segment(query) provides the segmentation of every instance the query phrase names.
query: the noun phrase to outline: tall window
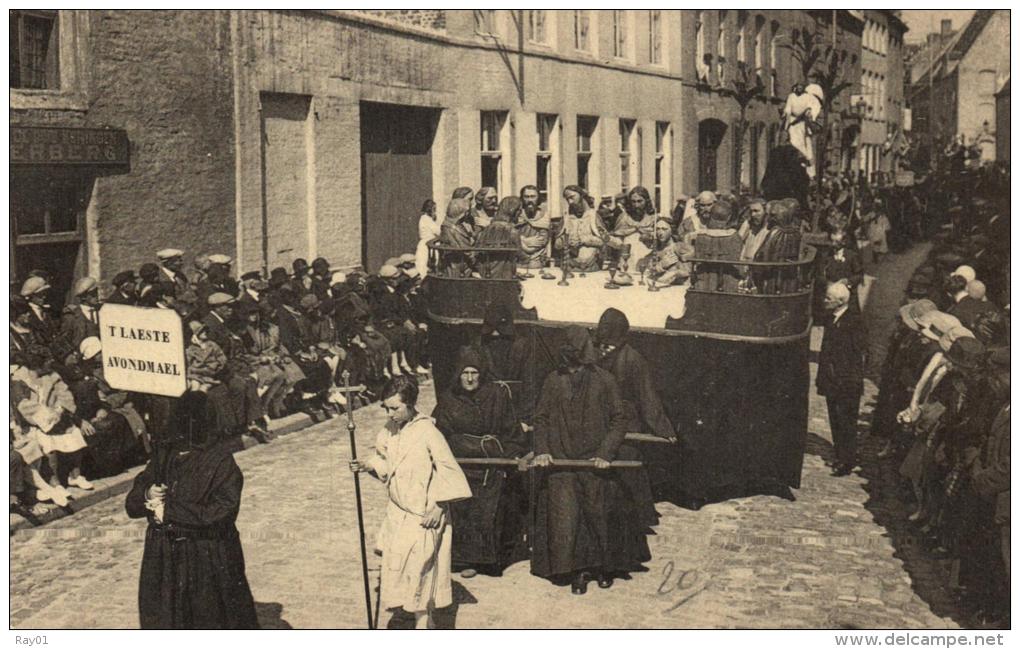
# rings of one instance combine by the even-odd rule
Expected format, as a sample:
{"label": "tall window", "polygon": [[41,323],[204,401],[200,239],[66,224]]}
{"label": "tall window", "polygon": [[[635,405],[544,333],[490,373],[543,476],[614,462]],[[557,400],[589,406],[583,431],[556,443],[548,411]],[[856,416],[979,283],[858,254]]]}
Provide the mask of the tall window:
{"label": "tall window", "polygon": [[626,10],[614,10],[612,18],[613,22],[613,40],[614,56],[618,58],[628,58],[628,45],[627,22],[628,18]]}
{"label": "tall window", "polygon": [[634,152],[635,146],[635,120],[629,119],[620,119],[619,124],[620,146],[620,167],[621,189],[624,193],[631,188],[634,175],[631,170],[635,165],[635,158],[640,159],[639,152]]}
{"label": "tall window", "polygon": [[31,11],[10,10],[10,88],[47,89],[59,89],[60,84],[59,71],[59,39],[58,16],[56,11],[35,10]]}
{"label": "tall window", "polygon": [[770,96],[776,96],[778,89],[778,54],[777,41],[779,38],[779,27],[777,22],[773,21],[771,24],[771,31],[769,39],[769,79],[768,88]]}
{"label": "tall window", "polygon": [[536,158],[536,185],[539,191],[540,203],[548,204],[550,193],[554,196],[558,196],[555,185],[554,170],[558,168],[557,160],[559,152],[557,133],[557,116],[552,114],[538,114],[536,124],[537,129],[538,147]]}
{"label": "tall window", "polygon": [[753,44],[754,50],[754,70],[759,76],[763,74],[765,65],[765,19],[760,16],[755,17],[754,40]]}
{"label": "tall window", "polygon": [[726,77],[725,73],[726,65],[728,32],[726,23],[728,10],[718,10],[718,22],[717,45],[716,49],[717,55],[717,77],[720,84],[725,83]]}
{"label": "tall window", "polygon": [[[705,17],[703,11],[698,10],[696,14],[695,33],[695,58],[694,65],[696,73],[699,78],[708,76],[703,71],[705,63],[705,56],[706,52],[705,41],[705,26],[704,21]],[[703,80],[707,81],[707,78]]]}
{"label": "tall window", "polygon": [[498,195],[502,193],[501,181],[503,154],[503,133],[506,120],[506,113],[498,111],[481,111],[480,143],[481,175],[482,186],[495,188]]}
{"label": "tall window", "polygon": [[661,64],[663,61],[662,46],[663,42],[662,19],[662,10],[649,10],[649,44],[648,59],[651,64]]}
{"label": "tall window", "polygon": [[574,45],[575,49],[585,51],[590,51],[590,41],[589,39],[591,10],[574,10],[574,19],[573,23],[574,39]]}
{"label": "tall window", "polygon": [[671,130],[668,122],[656,122],[655,157],[654,197],[656,207],[659,214],[667,214],[671,207],[672,202],[671,191],[672,176],[671,169]]}
{"label": "tall window", "polygon": [[544,10],[528,10],[528,37],[530,41],[537,43],[544,44],[548,43],[547,36],[547,16],[548,12]]}
{"label": "tall window", "polygon": [[582,116],[577,116],[577,184],[590,192],[594,192],[592,172],[594,171],[592,161],[594,150],[595,133],[598,122],[598,117]]}
{"label": "tall window", "polygon": [[747,40],[746,36],[747,28],[747,11],[740,10],[738,13],[737,34],[736,55],[737,61],[741,63],[746,63],[746,46]]}

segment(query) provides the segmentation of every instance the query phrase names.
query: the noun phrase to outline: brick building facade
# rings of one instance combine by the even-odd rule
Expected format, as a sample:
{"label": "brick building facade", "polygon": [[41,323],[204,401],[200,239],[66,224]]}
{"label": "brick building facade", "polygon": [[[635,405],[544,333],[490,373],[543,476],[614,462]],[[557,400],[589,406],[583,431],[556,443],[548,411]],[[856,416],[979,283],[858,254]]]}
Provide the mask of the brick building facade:
{"label": "brick building facade", "polygon": [[[761,77],[766,93],[747,108],[740,185],[757,187],[770,148],[779,140],[779,110],[799,72],[785,44],[794,30],[825,29],[825,19],[799,11],[665,11],[653,10],[103,11],[63,10],[50,15],[56,25],[45,48],[30,38],[16,42],[26,61],[55,56],[59,87],[12,87],[11,121],[17,129],[48,125],[120,129],[130,142],[130,164],[77,175],[74,235],[63,234],[62,246],[14,236],[12,274],[35,266],[43,247],[65,267],[68,253],[78,259],[73,274],[89,273],[105,281],[118,271],[152,260],[154,251],[169,244],[188,250],[187,261],[201,252],[226,252],[236,258],[237,272],[289,264],[294,258],[325,256],[337,267],[375,267],[390,255],[414,249],[418,208],[427,197],[444,206],[454,187],[493,185],[505,196],[536,183],[557,212],[563,186],[580,183],[598,197],[643,183],[654,195],[660,211],[668,213],[681,193],[735,187],[734,140],[739,111],[730,91],[742,68]],[[838,41],[857,59],[860,33],[850,12],[841,12]],[[707,78],[699,80],[698,56],[717,54]],[[25,205],[40,193],[14,175]],[[60,176],[63,169],[26,168],[25,173]]]}

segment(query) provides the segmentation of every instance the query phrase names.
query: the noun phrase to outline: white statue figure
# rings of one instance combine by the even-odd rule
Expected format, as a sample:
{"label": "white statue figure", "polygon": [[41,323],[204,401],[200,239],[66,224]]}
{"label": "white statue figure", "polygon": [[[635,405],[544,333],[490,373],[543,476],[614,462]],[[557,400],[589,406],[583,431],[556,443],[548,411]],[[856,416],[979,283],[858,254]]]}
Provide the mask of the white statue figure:
{"label": "white statue figure", "polygon": [[799,83],[794,85],[793,90],[787,98],[784,110],[784,122],[789,138],[790,143],[802,153],[808,161],[807,172],[810,177],[815,177],[813,134],[811,127],[820,119],[822,111],[822,102],[824,94],[820,86],[813,84],[805,86]]}

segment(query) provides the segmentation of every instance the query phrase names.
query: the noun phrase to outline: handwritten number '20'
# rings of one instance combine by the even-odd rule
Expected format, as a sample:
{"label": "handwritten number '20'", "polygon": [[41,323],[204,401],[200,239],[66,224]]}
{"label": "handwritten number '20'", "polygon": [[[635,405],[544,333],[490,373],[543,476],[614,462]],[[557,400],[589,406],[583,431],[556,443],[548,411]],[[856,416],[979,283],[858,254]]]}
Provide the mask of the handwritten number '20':
{"label": "handwritten number '20'", "polygon": [[681,570],[678,576],[674,578],[675,566],[673,561],[668,561],[663,570],[663,578],[657,590],[658,595],[665,595],[675,592],[683,594],[672,605],[662,613],[667,613],[677,609],[703,590],[708,583],[701,579],[701,574],[697,569]]}

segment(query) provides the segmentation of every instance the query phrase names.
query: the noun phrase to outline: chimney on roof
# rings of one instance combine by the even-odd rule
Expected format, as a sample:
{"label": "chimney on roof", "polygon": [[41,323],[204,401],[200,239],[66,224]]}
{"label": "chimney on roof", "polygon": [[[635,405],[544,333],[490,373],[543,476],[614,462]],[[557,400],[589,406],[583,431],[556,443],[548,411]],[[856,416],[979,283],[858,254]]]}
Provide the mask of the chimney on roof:
{"label": "chimney on roof", "polygon": [[941,22],[940,35],[944,38],[948,37],[952,31],[952,19],[942,19]]}

